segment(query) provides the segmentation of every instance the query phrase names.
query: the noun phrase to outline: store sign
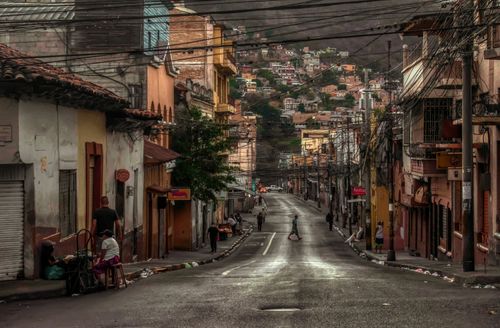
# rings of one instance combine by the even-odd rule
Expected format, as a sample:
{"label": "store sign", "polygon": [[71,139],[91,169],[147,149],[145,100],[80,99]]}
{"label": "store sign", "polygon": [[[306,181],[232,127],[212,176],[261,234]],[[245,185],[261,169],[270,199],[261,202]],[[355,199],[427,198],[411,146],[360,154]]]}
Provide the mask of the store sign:
{"label": "store sign", "polygon": [[118,169],[120,170],[116,170],[115,175],[115,179],[120,182],[124,183],[130,178],[130,174],[128,170],[124,169]]}
{"label": "store sign", "polygon": [[438,152],[440,153],[436,153],[436,168],[439,169],[446,169],[450,167],[461,167],[462,165],[462,157],[461,153],[456,153]]}
{"label": "store sign", "polygon": [[352,188],[352,196],[362,196],[366,195],[366,189],[364,187],[358,186]]}
{"label": "store sign", "polygon": [[189,188],[173,188],[168,192],[167,197],[168,195],[168,200],[175,201],[186,201],[191,199],[191,193]]}

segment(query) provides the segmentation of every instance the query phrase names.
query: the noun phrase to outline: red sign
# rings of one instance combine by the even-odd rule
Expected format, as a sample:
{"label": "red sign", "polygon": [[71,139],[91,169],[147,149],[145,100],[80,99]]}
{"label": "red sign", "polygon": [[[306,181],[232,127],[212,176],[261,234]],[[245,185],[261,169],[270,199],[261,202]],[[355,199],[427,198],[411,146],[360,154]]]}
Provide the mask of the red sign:
{"label": "red sign", "polygon": [[352,188],[352,196],[362,196],[366,195],[366,189],[364,187],[358,186]]}
{"label": "red sign", "polygon": [[115,179],[120,182],[124,183],[130,178],[130,174],[128,170],[124,169],[118,169],[120,170],[116,170],[115,175]]}
{"label": "red sign", "polygon": [[179,201],[183,201],[190,200],[191,197],[189,196],[191,195],[190,190],[189,188],[175,188],[177,189],[172,189],[172,190],[168,192],[168,200]]}

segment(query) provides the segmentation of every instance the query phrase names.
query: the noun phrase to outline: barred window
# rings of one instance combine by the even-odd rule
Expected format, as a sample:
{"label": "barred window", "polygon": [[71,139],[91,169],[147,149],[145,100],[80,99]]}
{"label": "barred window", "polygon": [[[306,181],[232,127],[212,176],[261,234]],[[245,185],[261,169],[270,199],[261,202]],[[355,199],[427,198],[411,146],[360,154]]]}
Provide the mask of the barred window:
{"label": "barred window", "polygon": [[428,98],[424,100],[424,143],[430,143],[449,140],[442,137],[443,125],[443,121],[446,120],[451,119],[452,99],[450,98]]}

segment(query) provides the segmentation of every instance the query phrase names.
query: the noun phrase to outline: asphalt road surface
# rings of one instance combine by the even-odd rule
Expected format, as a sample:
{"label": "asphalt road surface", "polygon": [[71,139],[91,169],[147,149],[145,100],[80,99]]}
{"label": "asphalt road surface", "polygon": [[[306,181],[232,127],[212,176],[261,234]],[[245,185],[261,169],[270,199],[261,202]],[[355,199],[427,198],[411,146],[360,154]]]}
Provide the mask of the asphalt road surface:
{"label": "asphalt road surface", "polygon": [[[266,196],[269,212],[262,232],[254,232],[235,253],[223,261],[195,268],[160,274],[137,282],[125,289],[75,297],[17,303],[0,304],[0,327],[262,327],[500,327],[500,292],[496,290],[462,288],[439,279],[372,264],[358,257],[345,245],[336,232],[329,232],[322,216],[290,195],[274,193]],[[287,240],[293,214],[299,214],[299,230],[303,238],[300,242]],[[493,310],[498,314],[488,314]]]}

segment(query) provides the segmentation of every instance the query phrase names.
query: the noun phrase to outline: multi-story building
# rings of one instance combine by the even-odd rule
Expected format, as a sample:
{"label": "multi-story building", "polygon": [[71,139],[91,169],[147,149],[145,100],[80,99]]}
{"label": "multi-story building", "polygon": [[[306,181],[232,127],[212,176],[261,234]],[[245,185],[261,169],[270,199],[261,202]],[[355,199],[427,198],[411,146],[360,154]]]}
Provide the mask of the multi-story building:
{"label": "multi-story building", "polygon": [[[215,22],[211,17],[197,13],[180,3],[176,3],[170,12],[178,15],[170,17],[171,40],[172,44],[191,44],[195,50],[187,52],[176,52],[172,54],[174,65],[180,69],[177,78],[177,82],[182,84],[189,80],[195,85],[201,86],[213,93],[211,100],[213,104],[213,108],[204,107],[203,112],[217,123],[227,125],[229,116],[235,113],[235,109],[229,98],[229,79],[237,74],[237,70],[235,62],[233,41],[226,39],[224,32],[225,27]],[[215,204],[206,204],[195,199],[182,209],[180,214],[186,222],[190,222],[189,229],[183,229],[187,232],[179,239],[183,249],[194,249],[202,246],[205,242],[205,229],[210,224],[208,212],[215,211],[214,220],[218,222],[222,221],[228,210],[227,191],[222,191],[217,194],[218,200]],[[200,216],[191,227],[191,216]],[[219,154],[226,157],[230,154]],[[190,16],[182,16],[186,14]]]}
{"label": "multi-story building", "polygon": [[[21,4],[16,1],[14,7],[4,6],[1,13],[11,17],[9,32],[2,33],[0,40],[29,53],[35,53],[49,61],[57,61],[58,66],[69,72],[75,73],[129,101],[131,107],[164,118],[163,133],[150,141],[160,147],[155,154],[148,154],[150,148],[144,148],[145,158],[163,153],[165,160],[158,159],[157,164],[149,163],[143,167],[134,166],[130,171],[131,179],[126,183],[127,188],[135,178],[144,183],[144,197],[139,204],[133,204],[133,197],[126,197],[126,189],[118,183],[111,183],[104,192],[109,197],[111,205],[126,217],[134,218],[133,222],[125,226],[126,242],[141,244],[133,249],[139,259],[162,256],[167,250],[163,240],[169,239],[155,230],[160,224],[168,224],[174,220],[169,214],[173,212],[170,205],[158,211],[142,206],[145,199],[152,198],[153,208],[167,194],[163,191],[170,188],[171,172],[164,169],[167,162],[171,164],[176,155],[169,149],[170,141],[169,127],[174,121],[173,89],[176,72],[171,64],[168,48],[169,40],[168,16],[170,4],[165,2],[160,4],[150,0],[136,0],[133,6],[107,7],[96,9],[94,4],[85,0],[76,0],[63,6],[51,9],[51,14],[45,15],[47,8],[46,4]],[[26,24],[27,21],[34,21],[34,29],[28,32],[15,28],[19,24]],[[92,20],[92,29],[84,24],[70,24],[78,20]],[[101,206],[97,200],[88,204],[91,209]],[[86,215],[88,228],[92,211],[88,210]],[[121,140],[120,147],[126,147],[128,140]],[[149,187],[162,186],[161,191]],[[138,18],[145,16],[155,16],[149,19]],[[74,56],[75,52],[82,56]],[[126,255],[125,260],[131,259]],[[108,20],[112,16],[117,18]],[[111,175],[115,172],[106,172]]]}

